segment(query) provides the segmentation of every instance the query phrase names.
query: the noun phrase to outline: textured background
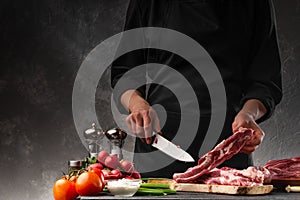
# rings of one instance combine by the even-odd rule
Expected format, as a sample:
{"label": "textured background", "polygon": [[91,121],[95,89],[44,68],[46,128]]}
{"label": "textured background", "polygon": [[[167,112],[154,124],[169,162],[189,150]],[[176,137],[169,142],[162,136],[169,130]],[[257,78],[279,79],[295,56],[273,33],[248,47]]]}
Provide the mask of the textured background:
{"label": "textured background", "polygon": [[[45,0],[18,1],[2,0],[0,4],[0,121],[0,169],[1,173],[0,184],[0,199],[21,199],[25,200],[34,199],[52,199],[52,186],[55,180],[62,175],[62,171],[66,171],[67,160],[84,158],[87,153],[76,132],[72,116],[72,90],[77,71],[84,58],[94,47],[107,38],[121,31],[125,15],[127,1],[115,0],[82,1],[76,0],[55,1]],[[279,41],[283,65],[283,88],[284,96],[273,117],[262,125],[266,133],[266,138],[255,154],[255,161],[257,165],[265,163],[268,159],[276,159],[295,156],[299,156],[300,148],[300,116],[299,112],[300,104],[299,76],[300,70],[300,0],[275,0],[278,28]],[[96,96],[96,105],[99,121],[104,122],[101,126],[105,129],[115,126],[111,120],[110,103],[110,90],[107,80],[107,76],[103,76]]]}

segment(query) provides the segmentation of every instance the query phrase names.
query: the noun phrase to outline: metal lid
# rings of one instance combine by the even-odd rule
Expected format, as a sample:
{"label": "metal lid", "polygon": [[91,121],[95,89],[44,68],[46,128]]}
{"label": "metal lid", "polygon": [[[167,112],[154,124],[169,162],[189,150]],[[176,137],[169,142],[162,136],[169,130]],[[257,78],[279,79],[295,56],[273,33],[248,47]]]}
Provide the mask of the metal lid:
{"label": "metal lid", "polygon": [[104,136],[103,133],[104,132],[100,129],[96,128],[96,126],[94,122],[92,125],[92,128],[90,128],[84,131],[84,137],[87,139],[94,139],[96,140]]}
{"label": "metal lid", "polygon": [[68,166],[73,167],[82,167],[84,165],[85,161],[81,160],[69,160],[68,162]]}
{"label": "metal lid", "polygon": [[123,140],[126,138],[127,134],[126,132],[118,128],[114,128],[106,131],[105,132],[106,137],[110,140],[116,139]]}

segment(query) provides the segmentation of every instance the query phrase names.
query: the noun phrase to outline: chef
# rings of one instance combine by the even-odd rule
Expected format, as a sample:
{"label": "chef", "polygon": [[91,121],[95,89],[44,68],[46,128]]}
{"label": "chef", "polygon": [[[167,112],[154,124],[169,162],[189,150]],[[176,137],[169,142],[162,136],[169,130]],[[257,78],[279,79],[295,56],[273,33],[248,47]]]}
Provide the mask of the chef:
{"label": "chef", "polygon": [[[230,0],[130,0],[125,23],[125,30],[143,27],[161,27],[171,29],[187,35],[200,44],[210,55],[220,72],[226,93],[226,117],[223,128],[216,144],[230,136],[241,127],[252,128],[254,132],[253,138],[247,142],[242,151],[227,161],[222,165],[240,169],[253,165],[251,155],[262,141],[264,133],[258,124],[271,116],[275,108],[282,98],[281,79],[281,64],[275,27],[274,12],[271,1],[265,0],[246,0],[242,1]],[[166,139],[172,140],[177,132],[182,118],[190,120],[191,124],[200,123],[191,143],[186,150],[190,154],[197,160],[201,146],[206,135],[211,118],[211,101],[208,89],[210,85],[203,80],[203,74],[199,74],[187,60],[176,54],[165,50],[149,48],[132,51],[117,58],[112,65],[111,72],[112,88],[116,85],[119,79],[127,72],[138,66],[148,63],[158,63],[171,67],[188,80],[196,95],[198,104],[201,111],[199,121],[194,122],[195,109],[191,106],[193,102],[186,101],[183,108],[176,95],[168,88],[161,84],[146,84],[146,74],[138,73],[135,77],[128,77],[128,85],[114,92],[114,99],[120,111],[128,114],[126,120],[129,130],[140,138],[136,140],[134,162],[137,169],[146,177],[171,177],[176,172],[183,172],[189,167],[196,165],[196,163],[186,163],[174,160],[168,165],[158,169],[154,167],[157,163],[162,162],[158,157],[141,153],[152,152],[156,150],[150,145],[153,141],[151,136],[153,131],[163,135]],[[164,78],[165,83],[174,83],[174,87],[178,84],[166,70],[157,70],[157,74],[152,71],[147,75],[153,80]],[[143,81],[145,85],[133,88],[131,83]],[[154,105],[159,105],[163,107],[163,112],[156,109]],[[191,133],[187,130],[184,134],[188,137]],[[180,88],[184,96],[185,88]],[[149,166],[153,166],[153,171],[149,170]],[[176,144],[180,145],[180,140]]]}

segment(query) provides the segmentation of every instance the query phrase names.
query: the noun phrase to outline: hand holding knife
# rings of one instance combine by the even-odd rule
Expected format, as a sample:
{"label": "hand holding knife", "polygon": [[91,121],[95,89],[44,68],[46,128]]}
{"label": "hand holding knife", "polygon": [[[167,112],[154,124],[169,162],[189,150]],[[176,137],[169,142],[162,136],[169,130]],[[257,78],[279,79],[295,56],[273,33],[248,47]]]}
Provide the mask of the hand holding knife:
{"label": "hand holding knife", "polygon": [[127,127],[144,142],[158,149],[168,155],[178,160],[186,162],[194,162],[194,159],[186,152],[177,146],[160,135],[160,123],[156,112],[145,99],[143,99],[141,95],[138,91],[134,90],[128,90],[122,95],[121,99],[122,105],[130,111],[129,115],[126,119]]}

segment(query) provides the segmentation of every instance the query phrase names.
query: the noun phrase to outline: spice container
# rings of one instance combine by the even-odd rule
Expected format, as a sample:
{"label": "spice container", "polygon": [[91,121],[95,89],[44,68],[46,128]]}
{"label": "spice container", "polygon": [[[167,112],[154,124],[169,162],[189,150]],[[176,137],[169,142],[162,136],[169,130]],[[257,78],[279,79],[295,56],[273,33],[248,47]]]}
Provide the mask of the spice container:
{"label": "spice container", "polygon": [[95,123],[93,123],[91,128],[88,129],[84,131],[84,137],[87,143],[89,152],[89,157],[92,158],[97,158],[98,153],[102,150],[101,143],[104,136],[103,132],[104,131],[99,128],[97,128]]}
{"label": "spice container", "polygon": [[82,160],[71,160],[69,161],[68,162],[68,174],[72,173],[71,172],[80,170],[86,167],[85,164],[86,166],[86,162]]}
{"label": "spice container", "polygon": [[127,137],[127,133],[124,131],[118,128],[114,128],[109,130],[108,130],[104,132],[104,133],[109,141],[110,143],[110,153],[113,154],[117,155],[118,159],[121,160],[123,159],[122,149],[124,142],[125,138]]}

